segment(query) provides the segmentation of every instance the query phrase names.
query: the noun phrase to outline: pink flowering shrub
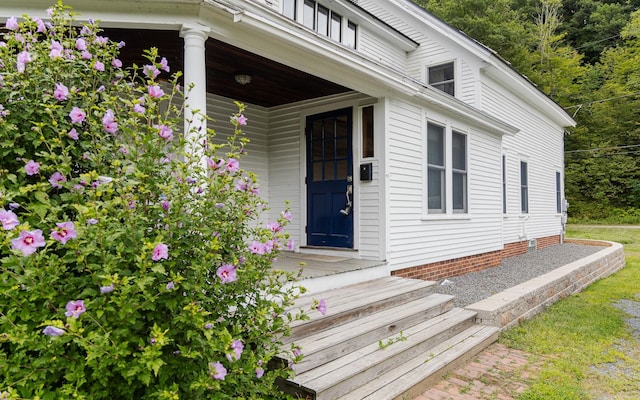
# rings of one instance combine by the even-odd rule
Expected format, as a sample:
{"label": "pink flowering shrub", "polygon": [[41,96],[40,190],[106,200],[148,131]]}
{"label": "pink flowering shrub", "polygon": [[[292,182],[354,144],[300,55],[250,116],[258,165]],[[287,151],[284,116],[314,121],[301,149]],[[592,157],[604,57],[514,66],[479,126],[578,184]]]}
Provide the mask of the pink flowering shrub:
{"label": "pink flowering shrub", "polygon": [[274,362],[282,337],[289,333],[289,322],[306,314],[286,312],[299,291],[293,275],[273,271],[271,264],[280,249],[293,246],[284,228],[292,216],[286,209],[278,220],[262,225],[257,219],[264,206],[255,176],[242,170],[244,106],[229,118],[236,130],[224,145],[213,145],[209,137],[200,137],[196,143],[187,143],[182,131],[183,94],[177,84],[180,74],[169,75],[170,65],[153,49],[146,52],[148,65],[124,70],[117,54],[124,44],[109,41],[93,21],[81,27],[74,23],[69,10],[60,3],[49,11],[49,21],[26,17],[9,19],[0,42],[0,223],[0,398],[169,399],[285,399],[274,387],[275,380],[292,372],[287,366]]}

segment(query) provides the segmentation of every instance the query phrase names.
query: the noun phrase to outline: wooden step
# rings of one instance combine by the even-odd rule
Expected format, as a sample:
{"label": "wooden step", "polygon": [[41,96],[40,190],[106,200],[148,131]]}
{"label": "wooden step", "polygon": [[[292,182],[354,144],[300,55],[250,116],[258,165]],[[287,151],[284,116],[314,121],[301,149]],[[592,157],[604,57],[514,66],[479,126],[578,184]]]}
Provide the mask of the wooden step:
{"label": "wooden step", "polygon": [[393,307],[365,317],[323,330],[296,340],[295,345],[300,347],[304,358],[296,366],[296,372],[301,373],[318,366],[327,363],[370,344],[393,335],[397,335],[411,327],[419,323],[449,311],[453,308],[454,296],[440,294],[432,294],[426,297]]}
{"label": "wooden step", "polygon": [[295,314],[297,310],[308,310],[313,308],[314,300],[325,299],[327,306],[327,312],[325,316],[313,311],[311,320],[305,321],[293,321],[291,325],[292,331],[290,336],[282,339],[285,344],[297,340],[301,337],[307,336],[324,329],[329,326],[334,326],[358,319],[358,318],[427,296],[435,292],[435,282],[389,276],[319,293],[301,296],[289,311]]}
{"label": "wooden step", "polygon": [[[313,393],[316,400],[330,400],[342,398],[351,392],[370,382],[379,378],[423,354],[429,354],[443,342],[473,326],[476,313],[471,311],[454,308],[452,310],[406,329],[402,335],[406,340],[396,342],[382,349],[377,341],[342,357],[296,375],[291,385],[292,389],[298,386],[304,388],[300,393]],[[383,340],[384,344],[389,340],[394,341],[400,335],[393,335]]]}
{"label": "wooden step", "polygon": [[342,396],[340,400],[404,400],[417,397],[435,383],[443,376],[468,361],[485,348],[498,339],[500,331],[498,327],[474,325],[450,339],[406,362],[385,374]]}

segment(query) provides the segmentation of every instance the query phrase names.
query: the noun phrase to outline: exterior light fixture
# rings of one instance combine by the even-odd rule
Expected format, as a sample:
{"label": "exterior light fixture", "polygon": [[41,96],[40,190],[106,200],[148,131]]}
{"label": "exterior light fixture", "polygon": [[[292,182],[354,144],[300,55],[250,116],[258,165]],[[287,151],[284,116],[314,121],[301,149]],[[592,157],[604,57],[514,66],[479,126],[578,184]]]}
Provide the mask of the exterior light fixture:
{"label": "exterior light fixture", "polygon": [[251,82],[252,78],[251,75],[238,73],[234,75],[234,78],[236,82],[242,85],[245,85]]}

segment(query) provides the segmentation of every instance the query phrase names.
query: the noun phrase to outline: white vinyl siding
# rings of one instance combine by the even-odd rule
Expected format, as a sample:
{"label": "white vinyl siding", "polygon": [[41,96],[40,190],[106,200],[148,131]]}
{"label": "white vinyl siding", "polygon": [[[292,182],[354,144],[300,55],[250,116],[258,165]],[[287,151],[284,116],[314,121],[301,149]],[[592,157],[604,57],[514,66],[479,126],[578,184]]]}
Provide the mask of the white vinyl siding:
{"label": "white vinyl siding", "polygon": [[[389,221],[389,260],[392,270],[502,249],[501,232],[501,205],[499,201],[501,194],[501,180],[500,176],[501,150],[499,137],[470,129],[467,136],[468,204],[473,205],[472,213],[465,215],[448,215],[441,218],[425,219],[421,207],[426,204],[424,182],[420,177],[426,175],[426,147],[422,147],[427,130],[427,121],[422,118],[423,110],[410,102],[394,99],[389,101],[389,128],[387,137],[388,171],[389,169],[387,210]],[[459,130],[466,127],[458,121],[452,121]]]}
{"label": "white vinyl siding", "polygon": [[[561,221],[556,211],[557,206],[555,174],[558,165],[563,165],[563,129],[542,115],[536,110],[526,106],[514,93],[502,88],[490,77],[482,75],[482,109],[486,112],[507,121],[521,130],[517,135],[503,137],[503,146],[506,159],[507,193],[506,206],[507,212],[504,219],[504,242],[509,243],[561,234],[562,230]],[[528,212],[524,216],[521,211],[520,160],[527,161],[528,177]]]}

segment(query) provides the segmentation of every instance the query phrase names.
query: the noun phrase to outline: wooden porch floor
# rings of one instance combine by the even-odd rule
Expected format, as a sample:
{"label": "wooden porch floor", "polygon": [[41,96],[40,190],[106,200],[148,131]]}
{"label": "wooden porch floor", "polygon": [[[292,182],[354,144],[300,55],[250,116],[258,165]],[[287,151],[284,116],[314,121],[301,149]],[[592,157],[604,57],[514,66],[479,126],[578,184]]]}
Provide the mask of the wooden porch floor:
{"label": "wooden porch floor", "polygon": [[369,269],[386,265],[386,261],[377,261],[357,259],[345,256],[334,256],[313,254],[286,252],[281,252],[277,260],[273,265],[274,268],[292,272],[297,272],[302,266],[303,270],[302,275],[302,279],[320,278],[338,274]]}

